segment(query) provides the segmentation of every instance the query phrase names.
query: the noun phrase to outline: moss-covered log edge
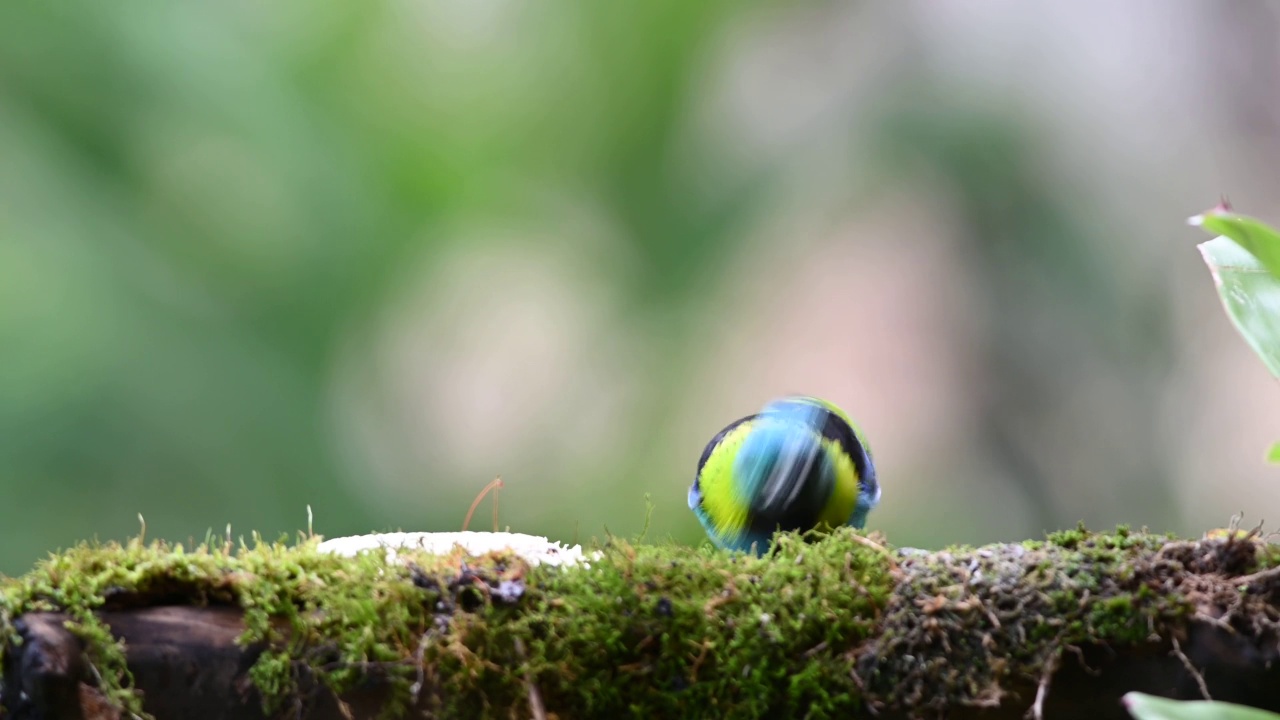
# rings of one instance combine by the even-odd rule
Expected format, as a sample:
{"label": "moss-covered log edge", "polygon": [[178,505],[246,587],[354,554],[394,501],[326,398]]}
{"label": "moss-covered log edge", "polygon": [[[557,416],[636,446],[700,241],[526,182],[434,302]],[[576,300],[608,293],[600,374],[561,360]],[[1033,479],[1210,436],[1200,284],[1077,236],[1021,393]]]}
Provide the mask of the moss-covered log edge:
{"label": "moss-covered log edge", "polygon": [[266,647],[249,673],[269,712],[305,701],[298,678],[317,681],[339,694],[373,677],[390,687],[389,717],[411,704],[443,717],[507,716],[516,708],[527,709],[532,690],[549,711],[570,718],[616,713],[657,717],[835,717],[868,705],[916,712],[956,705],[988,706],[1001,702],[1011,687],[1037,682],[1068,648],[1087,643],[1135,644],[1176,631],[1194,616],[1254,633],[1274,632],[1276,612],[1268,593],[1249,593],[1249,586],[1280,564],[1280,550],[1242,532],[1193,541],[1125,529],[1093,534],[1082,527],[1034,541],[928,552],[891,550],[881,536],[842,529],[823,539],[780,534],[770,555],[758,558],[703,548],[607,541],[589,567],[534,567],[511,553],[432,555],[405,553],[391,562],[380,551],[347,558],[317,551],[318,537],[239,543],[208,541],[190,549],[165,543],[85,544],[51,556],[23,577],[6,580],[0,591],[0,630],[8,653],[21,642],[14,622],[24,613],[50,611],[68,614],[107,699],[126,713],[146,717],[127,668],[125,649],[95,614],[100,610],[171,604],[236,606],[244,611],[243,645]]}

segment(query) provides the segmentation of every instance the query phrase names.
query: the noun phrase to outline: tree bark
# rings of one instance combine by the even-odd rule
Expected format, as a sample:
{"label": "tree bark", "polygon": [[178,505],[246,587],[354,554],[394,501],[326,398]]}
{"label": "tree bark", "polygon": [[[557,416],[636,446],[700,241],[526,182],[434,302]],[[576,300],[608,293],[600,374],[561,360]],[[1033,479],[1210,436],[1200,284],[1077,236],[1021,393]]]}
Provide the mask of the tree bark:
{"label": "tree bark", "polygon": [[[158,719],[215,720],[265,720],[260,695],[245,676],[261,649],[237,647],[235,640],[243,631],[238,610],[217,608],[163,607],[103,614],[112,631],[125,640],[136,687],[142,691],[146,709]],[[1124,692],[1137,691],[1182,699],[1202,699],[1200,685],[1168,641],[1116,648],[1090,644],[1066,655],[1047,681],[1044,718],[1127,719],[1119,701]],[[23,640],[22,649],[4,669],[5,709],[13,720],[105,720],[119,716],[96,689],[79,639],[62,626],[67,617],[58,613],[32,613],[17,622]],[[1280,712],[1280,667],[1275,646],[1258,647],[1239,634],[1211,624],[1193,622],[1178,647],[1201,676],[1213,698]],[[343,697],[347,713],[334,695],[314,686],[310,706],[299,716],[314,720],[374,719],[385,698],[376,681],[360,692]],[[1008,695],[992,707],[953,707],[947,717],[992,720],[1023,720],[1032,706],[1038,687],[1030,682],[1008,688]],[[861,712],[854,717],[907,718],[910,711]],[[529,709],[517,708],[517,717],[530,717]]]}

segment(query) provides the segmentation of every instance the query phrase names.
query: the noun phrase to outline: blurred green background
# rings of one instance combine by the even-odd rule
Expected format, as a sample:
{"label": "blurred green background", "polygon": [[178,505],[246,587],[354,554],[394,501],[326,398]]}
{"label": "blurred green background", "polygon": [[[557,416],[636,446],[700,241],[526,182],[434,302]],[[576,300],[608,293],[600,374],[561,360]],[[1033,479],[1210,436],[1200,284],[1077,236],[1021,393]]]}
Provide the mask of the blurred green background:
{"label": "blurred green background", "polygon": [[[1280,480],[1259,451],[1280,432],[1277,387],[1226,321],[1184,219],[1228,193],[1241,211],[1278,221],[1280,2],[972,3],[944,0],[887,3],[387,1],[284,0],[270,3],[8,3],[0,8],[0,573],[19,573],[47,552],[85,538],[126,539],[144,515],[151,538],[298,531],[312,505],[316,531],[329,537],[385,529],[456,530],[477,491],[501,474],[501,524],[564,541],[640,532],[651,496],[650,540],[703,541],[684,495],[703,444],[726,422],[787,391],[823,395],[850,410],[873,440],[885,496],[870,525],[904,546],[1012,540],[1082,521],[1197,534],[1243,508],[1255,522],[1280,500]],[[490,528],[487,504],[472,528]]]}

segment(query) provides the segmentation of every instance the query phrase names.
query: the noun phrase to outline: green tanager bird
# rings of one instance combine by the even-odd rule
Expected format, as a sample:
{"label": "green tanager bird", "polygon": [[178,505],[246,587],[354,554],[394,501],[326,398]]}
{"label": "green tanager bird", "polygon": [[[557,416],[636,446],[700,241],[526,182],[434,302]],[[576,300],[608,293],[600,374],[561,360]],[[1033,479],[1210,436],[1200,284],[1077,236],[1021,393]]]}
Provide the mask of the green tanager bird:
{"label": "green tanager bird", "polygon": [[701,455],[687,502],[714,543],[724,549],[765,553],[775,531],[830,529],[846,524],[858,528],[864,527],[868,513],[878,504],[881,493],[869,447],[859,428],[842,409],[827,401],[806,396],[790,396],[771,401],[761,412],[735,420],[713,437]]}

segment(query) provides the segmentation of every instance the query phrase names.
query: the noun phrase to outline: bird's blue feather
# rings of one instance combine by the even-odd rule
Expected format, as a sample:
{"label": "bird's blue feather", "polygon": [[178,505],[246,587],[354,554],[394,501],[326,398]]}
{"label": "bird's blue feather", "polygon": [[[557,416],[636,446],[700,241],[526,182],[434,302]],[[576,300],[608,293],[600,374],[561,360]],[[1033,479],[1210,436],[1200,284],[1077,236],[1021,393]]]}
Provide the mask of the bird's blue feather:
{"label": "bird's blue feather", "polygon": [[805,403],[776,401],[768,405],[756,418],[752,429],[735,458],[734,478],[741,496],[745,502],[755,505],[766,499],[765,493],[783,491],[789,475],[792,480],[812,463],[821,461],[822,449],[820,441],[820,432],[823,409]]}

